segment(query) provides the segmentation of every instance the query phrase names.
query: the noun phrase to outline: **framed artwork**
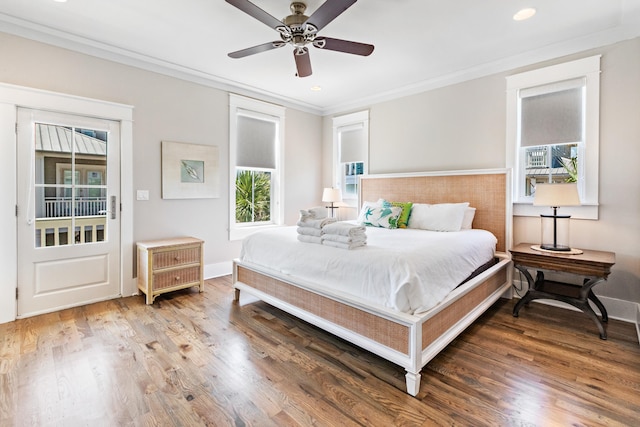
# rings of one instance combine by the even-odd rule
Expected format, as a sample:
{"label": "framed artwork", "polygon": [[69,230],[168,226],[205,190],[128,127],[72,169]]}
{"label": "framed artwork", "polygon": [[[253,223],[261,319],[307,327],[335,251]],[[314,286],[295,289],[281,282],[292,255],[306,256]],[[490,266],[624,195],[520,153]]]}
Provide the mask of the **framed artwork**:
{"label": "framed artwork", "polygon": [[213,146],[167,141],[161,141],[162,157],[162,199],[219,198],[219,151],[217,146]]}

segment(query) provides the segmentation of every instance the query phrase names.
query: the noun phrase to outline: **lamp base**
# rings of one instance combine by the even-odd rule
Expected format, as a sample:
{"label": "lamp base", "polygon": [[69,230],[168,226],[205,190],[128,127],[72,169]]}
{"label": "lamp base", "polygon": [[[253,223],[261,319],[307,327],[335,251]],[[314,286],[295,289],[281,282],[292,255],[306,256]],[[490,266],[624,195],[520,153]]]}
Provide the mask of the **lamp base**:
{"label": "lamp base", "polygon": [[541,242],[540,247],[547,251],[561,253],[566,253],[571,251],[571,247],[569,245],[569,215],[557,215],[541,215]]}
{"label": "lamp base", "polygon": [[542,249],[553,251],[563,252],[567,252],[571,251],[571,248],[567,246],[563,245],[543,244],[541,244],[540,247]]}
{"label": "lamp base", "polygon": [[339,206],[334,206],[334,204],[332,201],[330,206],[325,206],[325,208],[330,209],[330,216],[331,218],[335,218],[335,215],[334,210],[339,208]]}
{"label": "lamp base", "polygon": [[570,250],[566,251],[557,251],[544,249],[539,245],[531,245],[531,249],[532,249],[536,251],[545,252],[550,254],[565,255],[578,255],[583,254],[583,251],[580,249],[571,248]]}

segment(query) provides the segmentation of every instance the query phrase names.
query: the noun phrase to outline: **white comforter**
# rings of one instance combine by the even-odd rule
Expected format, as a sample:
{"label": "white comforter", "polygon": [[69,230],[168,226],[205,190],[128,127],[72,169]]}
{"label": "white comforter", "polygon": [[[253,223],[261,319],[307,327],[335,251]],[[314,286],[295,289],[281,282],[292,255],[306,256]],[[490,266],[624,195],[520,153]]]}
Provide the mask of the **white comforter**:
{"label": "white comforter", "polygon": [[416,314],[430,309],[444,299],[446,295],[478,268],[494,256],[497,240],[490,232],[482,230],[467,230],[456,232],[439,232],[411,229],[390,229],[366,227],[367,245],[361,248],[349,250],[298,241],[296,227],[281,227],[257,233],[243,240],[241,260],[335,290],[350,294],[363,300],[405,313]]}

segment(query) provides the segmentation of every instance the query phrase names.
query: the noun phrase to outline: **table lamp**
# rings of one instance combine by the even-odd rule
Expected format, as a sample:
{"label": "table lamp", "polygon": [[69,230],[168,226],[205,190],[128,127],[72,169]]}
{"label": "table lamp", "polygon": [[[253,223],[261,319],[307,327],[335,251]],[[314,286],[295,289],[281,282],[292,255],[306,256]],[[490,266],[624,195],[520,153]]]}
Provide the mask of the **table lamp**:
{"label": "table lamp", "polygon": [[[550,206],[553,210],[553,215],[541,215],[542,237],[541,249],[553,251],[571,251],[569,244],[569,221],[570,215],[557,215],[557,209],[562,206],[579,206],[580,202],[576,183],[554,183],[550,184],[536,184],[533,206]],[[558,228],[559,223],[563,225]]]}
{"label": "table lamp", "polygon": [[338,208],[334,204],[342,201],[342,194],[341,189],[337,188],[324,188],[323,192],[322,201],[325,202],[329,202],[332,204],[326,207],[331,210],[331,217],[334,218],[334,209]]}

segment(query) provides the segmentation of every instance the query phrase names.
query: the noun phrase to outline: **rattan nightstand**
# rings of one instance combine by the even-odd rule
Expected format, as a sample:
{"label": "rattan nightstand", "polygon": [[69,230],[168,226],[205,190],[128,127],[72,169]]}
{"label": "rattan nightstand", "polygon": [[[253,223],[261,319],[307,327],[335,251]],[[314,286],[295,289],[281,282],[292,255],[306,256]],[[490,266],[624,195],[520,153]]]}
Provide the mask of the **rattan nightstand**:
{"label": "rattan nightstand", "polygon": [[200,293],[204,291],[203,267],[203,241],[192,237],[181,237],[171,239],[137,242],[137,249],[138,287],[146,296],[146,304],[152,304],[157,295],[198,285]]}

